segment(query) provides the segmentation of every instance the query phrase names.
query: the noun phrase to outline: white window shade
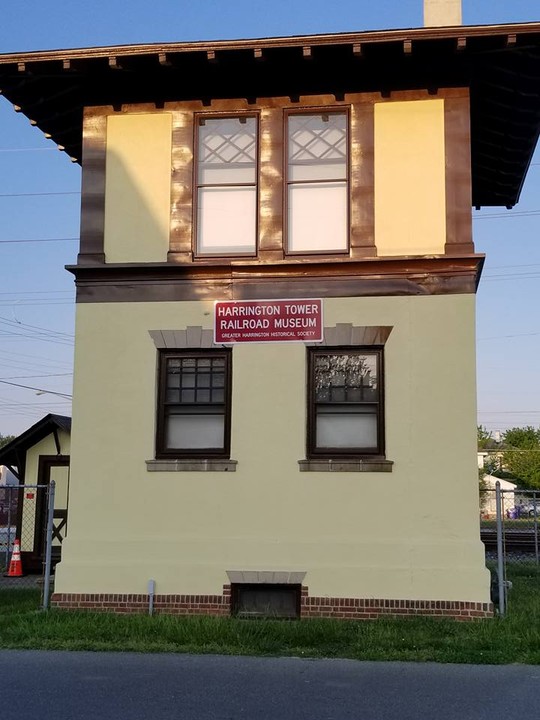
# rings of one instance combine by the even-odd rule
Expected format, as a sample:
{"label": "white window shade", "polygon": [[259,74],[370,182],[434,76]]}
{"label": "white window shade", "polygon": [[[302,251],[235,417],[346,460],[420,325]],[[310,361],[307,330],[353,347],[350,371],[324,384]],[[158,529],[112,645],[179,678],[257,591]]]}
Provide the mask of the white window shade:
{"label": "white window shade", "polygon": [[377,448],[377,414],[358,414],[328,411],[330,412],[319,412],[317,419],[316,441],[317,447],[322,449],[327,448],[360,448],[368,450]]}
{"label": "white window shade", "polygon": [[289,185],[288,200],[288,250],[294,252],[310,252],[317,251],[326,252],[347,250],[348,244],[347,203],[347,186],[345,182],[310,183]]}
{"label": "white window shade", "polygon": [[186,413],[169,416],[166,429],[166,447],[181,450],[192,450],[212,448],[222,448],[224,444],[224,414],[192,414]]}
{"label": "white window shade", "polygon": [[197,207],[198,251],[203,254],[229,254],[255,252],[257,194],[255,187],[222,187],[216,188],[206,187],[199,189]]}

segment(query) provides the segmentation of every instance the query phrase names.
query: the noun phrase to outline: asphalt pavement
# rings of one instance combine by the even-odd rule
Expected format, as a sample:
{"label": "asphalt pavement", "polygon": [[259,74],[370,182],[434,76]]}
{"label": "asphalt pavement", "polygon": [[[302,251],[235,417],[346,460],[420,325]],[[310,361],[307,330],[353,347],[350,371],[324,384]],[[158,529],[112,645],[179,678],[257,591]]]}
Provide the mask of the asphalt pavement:
{"label": "asphalt pavement", "polygon": [[540,667],[519,665],[503,666],[360,662],[345,660],[312,660],[297,658],[262,658],[157,654],[21,651],[0,651],[0,714],[3,720],[363,720],[518,720],[539,717]]}

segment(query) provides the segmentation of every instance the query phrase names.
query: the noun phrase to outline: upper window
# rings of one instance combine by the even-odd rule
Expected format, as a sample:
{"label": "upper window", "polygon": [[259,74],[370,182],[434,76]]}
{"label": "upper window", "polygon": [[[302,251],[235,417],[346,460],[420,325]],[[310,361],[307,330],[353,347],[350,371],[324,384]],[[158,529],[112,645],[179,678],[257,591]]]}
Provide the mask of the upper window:
{"label": "upper window", "polygon": [[329,349],[309,349],[309,371],[308,454],[312,457],[335,457],[357,455],[384,455],[383,428],[382,366],[382,349],[345,349],[333,348]]}
{"label": "upper window", "polygon": [[287,243],[288,252],[327,252],[346,251],[348,247],[347,128],[347,114],[343,112],[324,113],[288,115],[288,139],[287,200],[288,220]]}
{"label": "upper window", "polygon": [[228,457],[230,450],[230,437],[231,353],[227,350],[216,352],[162,352],[160,360],[157,437],[156,457],[198,457],[213,456]]}
{"label": "upper window", "polygon": [[256,252],[257,212],[257,117],[238,116],[234,117],[199,118],[196,174],[197,194],[197,217],[196,221],[197,255],[210,255],[252,254]]}

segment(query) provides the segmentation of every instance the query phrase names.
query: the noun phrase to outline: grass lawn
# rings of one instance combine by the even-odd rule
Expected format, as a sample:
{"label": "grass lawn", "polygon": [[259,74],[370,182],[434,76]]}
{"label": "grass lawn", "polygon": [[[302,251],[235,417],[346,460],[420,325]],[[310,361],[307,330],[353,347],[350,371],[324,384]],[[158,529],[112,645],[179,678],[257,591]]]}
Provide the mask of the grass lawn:
{"label": "grass lawn", "polygon": [[515,565],[509,568],[508,576],[513,582],[507,618],[464,623],[426,618],[390,619],[374,621],[339,621],[314,619],[301,621],[243,620],[205,617],[129,616],[52,610],[48,612],[36,610],[39,603],[39,590],[8,590],[0,592],[0,648],[203,653],[314,657],[333,657],[376,660],[429,661],[463,663],[517,663],[540,664],[540,569],[532,565],[526,566]]}

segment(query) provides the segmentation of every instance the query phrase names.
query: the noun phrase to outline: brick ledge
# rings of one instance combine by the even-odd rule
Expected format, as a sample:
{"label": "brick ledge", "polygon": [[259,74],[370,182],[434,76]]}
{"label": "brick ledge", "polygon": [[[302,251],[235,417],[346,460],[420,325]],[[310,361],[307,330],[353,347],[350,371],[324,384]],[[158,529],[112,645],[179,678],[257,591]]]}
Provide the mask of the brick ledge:
{"label": "brick ledge", "polygon": [[[464,601],[344,598],[316,596],[309,596],[308,588],[303,586],[301,596],[301,619],[310,618],[326,618],[360,620],[372,620],[384,617],[425,616],[466,621],[494,617],[493,603],[468,602]],[[125,614],[148,613],[149,596],[145,594],[102,594],[54,593],[51,600],[51,605],[56,608],[70,610],[85,610],[97,612],[111,612]],[[231,585],[224,585],[222,595],[169,595],[155,594],[154,599],[154,611],[157,614],[231,616]]]}

